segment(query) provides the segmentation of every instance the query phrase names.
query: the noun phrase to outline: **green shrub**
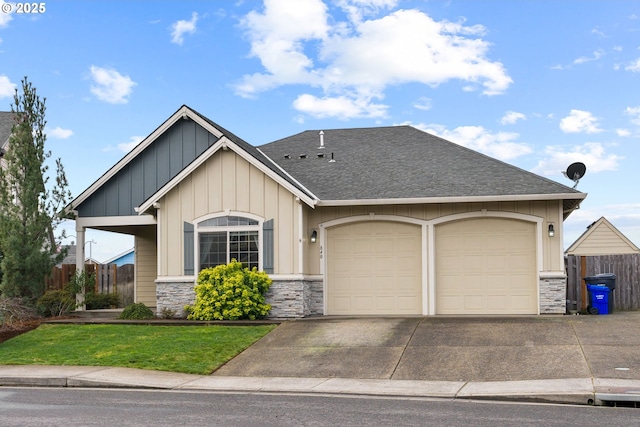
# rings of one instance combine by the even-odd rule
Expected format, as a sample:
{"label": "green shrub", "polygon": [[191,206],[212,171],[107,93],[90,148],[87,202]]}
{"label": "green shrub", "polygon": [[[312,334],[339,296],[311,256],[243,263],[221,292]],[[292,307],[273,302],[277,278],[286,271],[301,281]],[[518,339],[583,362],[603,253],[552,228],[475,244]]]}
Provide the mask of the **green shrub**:
{"label": "green shrub", "polygon": [[67,290],[54,290],[52,291],[48,291],[38,299],[37,304],[36,304],[39,311],[46,317],[54,316],[59,316],[68,313],[76,308],[76,300],[75,295],[71,295]]}
{"label": "green shrub", "polygon": [[75,274],[68,283],[64,285],[64,290],[68,292],[73,295],[80,293],[91,294],[89,293],[94,293],[94,290],[96,282],[96,277],[94,273],[89,274],[86,270],[75,271],[77,272]]}
{"label": "green shrub", "polygon": [[103,309],[116,308],[120,303],[118,294],[105,294],[87,293],[84,300],[87,310]]}
{"label": "green shrub", "polygon": [[135,303],[125,307],[123,311],[119,317],[119,319],[140,320],[145,320],[155,318],[155,315],[152,310],[142,303]]}
{"label": "green shrub", "polygon": [[195,288],[196,298],[194,305],[185,307],[190,320],[229,320],[248,319],[253,320],[266,316],[271,308],[270,304],[265,304],[264,295],[271,284],[271,280],[265,272],[260,272],[255,268],[250,270],[237,261],[233,259],[228,265],[221,265],[203,270],[199,273],[197,284]]}

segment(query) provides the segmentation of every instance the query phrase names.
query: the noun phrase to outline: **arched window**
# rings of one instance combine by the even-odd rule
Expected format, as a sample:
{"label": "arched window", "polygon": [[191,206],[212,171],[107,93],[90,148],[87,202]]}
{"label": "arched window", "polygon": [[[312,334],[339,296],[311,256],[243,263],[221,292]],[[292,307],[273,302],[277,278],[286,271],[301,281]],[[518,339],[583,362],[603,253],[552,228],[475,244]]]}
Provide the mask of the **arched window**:
{"label": "arched window", "polygon": [[260,268],[260,224],[258,220],[237,216],[221,216],[203,220],[196,225],[198,264],[198,271],[207,268],[229,263],[233,258],[242,263],[249,268]]}

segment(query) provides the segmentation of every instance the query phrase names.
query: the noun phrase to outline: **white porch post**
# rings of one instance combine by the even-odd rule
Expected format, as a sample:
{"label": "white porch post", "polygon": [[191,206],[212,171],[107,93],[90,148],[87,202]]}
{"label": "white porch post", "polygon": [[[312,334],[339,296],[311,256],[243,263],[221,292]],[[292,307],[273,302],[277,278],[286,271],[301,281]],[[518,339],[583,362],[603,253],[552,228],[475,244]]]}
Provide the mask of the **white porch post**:
{"label": "white porch post", "polygon": [[[76,275],[84,271],[85,249],[85,228],[80,226],[76,226],[76,237],[77,241],[76,248]],[[76,302],[77,306],[76,310],[81,311],[86,309],[84,302],[84,293],[77,293],[76,296]]]}

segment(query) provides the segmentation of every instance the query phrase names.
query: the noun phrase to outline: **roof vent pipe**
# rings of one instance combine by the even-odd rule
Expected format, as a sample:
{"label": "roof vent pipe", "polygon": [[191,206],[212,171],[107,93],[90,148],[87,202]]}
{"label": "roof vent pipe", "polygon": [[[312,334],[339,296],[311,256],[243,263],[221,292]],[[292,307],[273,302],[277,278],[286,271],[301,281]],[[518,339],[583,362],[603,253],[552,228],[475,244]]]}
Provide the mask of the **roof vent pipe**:
{"label": "roof vent pipe", "polygon": [[322,131],[319,132],[320,142],[320,146],[317,148],[322,149],[324,148],[324,132]]}
{"label": "roof vent pipe", "polygon": [[329,162],[336,162],[336,160],[334,158],[334,154],[332,151],[331,156],[331,160],[330,158]]}

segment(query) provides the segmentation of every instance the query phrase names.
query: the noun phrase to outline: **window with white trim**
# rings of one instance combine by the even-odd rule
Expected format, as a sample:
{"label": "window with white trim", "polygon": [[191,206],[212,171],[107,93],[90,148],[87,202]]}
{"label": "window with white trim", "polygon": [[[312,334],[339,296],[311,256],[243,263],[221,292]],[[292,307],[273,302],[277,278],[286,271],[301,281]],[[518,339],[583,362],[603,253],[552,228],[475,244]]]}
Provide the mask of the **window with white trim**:
{"label": "window with white trim", "polygon": [[229,263],[234,258],[250,269],[254,267],[260,268],[260,222],[254,219],[237,216],[224,216],[207,219],[197,224],[197,250],[199,262],[198,271],[207,268]]}

